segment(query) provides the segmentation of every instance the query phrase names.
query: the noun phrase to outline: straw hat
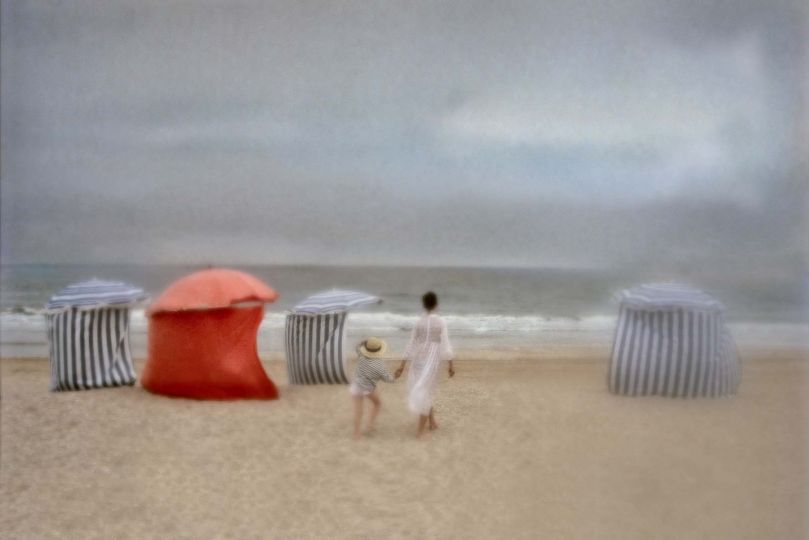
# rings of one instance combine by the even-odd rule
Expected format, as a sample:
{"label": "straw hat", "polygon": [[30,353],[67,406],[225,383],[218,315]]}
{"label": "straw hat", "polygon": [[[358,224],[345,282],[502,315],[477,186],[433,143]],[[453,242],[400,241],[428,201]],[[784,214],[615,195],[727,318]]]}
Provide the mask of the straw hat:
{"label": "straw hat", "polygon": [[369,337],[360,347],[360,352],[365,356],[371,358],[379,358],[383,356],[386,351],[387,347],[386,343],[381,339],[374,337]]}

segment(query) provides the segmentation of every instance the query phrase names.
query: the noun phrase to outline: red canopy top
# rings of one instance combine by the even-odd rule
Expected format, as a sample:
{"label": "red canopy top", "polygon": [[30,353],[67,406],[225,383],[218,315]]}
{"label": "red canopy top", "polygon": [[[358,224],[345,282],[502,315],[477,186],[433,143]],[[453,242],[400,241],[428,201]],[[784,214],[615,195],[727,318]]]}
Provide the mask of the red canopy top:
{"label": "red canopy top", "polygon": [[150,314],[167,311],[201,310],[227,308],[242,303],[249,302],[272,303],[279,297],[278,293],[255,277],[240,271],[222,268],[199,271],[184,277],[170,285],[152,304],[149,309]]}

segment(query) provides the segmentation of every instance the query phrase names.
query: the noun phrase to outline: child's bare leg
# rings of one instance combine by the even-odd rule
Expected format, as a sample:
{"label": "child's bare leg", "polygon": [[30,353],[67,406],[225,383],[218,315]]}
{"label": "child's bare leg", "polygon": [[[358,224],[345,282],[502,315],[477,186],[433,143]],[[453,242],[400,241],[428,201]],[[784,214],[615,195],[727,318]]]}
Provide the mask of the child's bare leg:
{"label": "child's bare leg", "polygon": [[381,408],[381,401],[375,390],[374,390],[368,397],[372,403],[372,408],[367,426],[367,430],[370,431],[374,430],[375,426],[375,421],[378,414]]}
{"label": "child's bare leg", "polygon": [[431,407],[429,414],[429,430],[432,431],[438,429],[438,424],[435,419],[434,414],[434,408]]}
{"label": "child's bare leg", "polygon": [[417,438],[423,439],[428,437],[429,433],[427,429],[429,417],[429,415],[420,415],[419,418],[418,429],[417,434]]}
{"label": "child's bare leg", "polygon": [[363,395],[353,397],[355,413],[354,416],[354,439],[361,439],[361,423],[363,411]]}

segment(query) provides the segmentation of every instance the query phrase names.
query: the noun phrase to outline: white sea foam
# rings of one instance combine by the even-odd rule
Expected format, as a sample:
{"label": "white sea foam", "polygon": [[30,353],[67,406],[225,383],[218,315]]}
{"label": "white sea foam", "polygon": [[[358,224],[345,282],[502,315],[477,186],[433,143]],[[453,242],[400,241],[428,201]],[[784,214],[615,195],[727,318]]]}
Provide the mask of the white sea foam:
{"label": "white sea foam", "polygon": [[[540,347],[544,345],[598,345],[608,347],[612,340],[616,318],[612,315],[597,315],[579,318],[547,317],[540,315],[507,316],[501,315],[475,314],[468,315],[444,314],[453,344],[457,348],[469,349],[493,347]],[[47,350],[45,317],[41,314],[29,313],[1,313],[0,318],[0,356],[46,356]],[[390,312],[352,312],[347,323],[347,342],[351,343],[372,335],[387,339],[392,351],[403,350],[417,316]],[[729,326],[740,347],[769,346],[809,347],[809,326],[805,324],[787,323],[736,323]],[[285,313],[267,312],[259,328],[258,347],[261,352],[283,350]],[[144,356],[146,349],[148,322],[144,309],[134,309],[130,315],[131,341],[135,356]]]}

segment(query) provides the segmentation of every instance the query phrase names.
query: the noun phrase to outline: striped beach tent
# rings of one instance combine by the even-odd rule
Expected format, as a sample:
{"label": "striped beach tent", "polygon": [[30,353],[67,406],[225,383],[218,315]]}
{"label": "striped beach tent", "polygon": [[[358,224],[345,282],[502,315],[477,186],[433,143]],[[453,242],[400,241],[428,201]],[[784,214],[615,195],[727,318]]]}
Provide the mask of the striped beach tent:
{"label": "striped beach tent", "polygon": [[78,390],[135,384],[136,376],[132,362],[129,341],[129,314],[131,306],[147,301],[149,296],[140,288],[123,282],[104,281],[95,279],[68,286],[55,294],[45,306],[51,370],[51,391]]}
{"label": "striped beach tent", "polygon": [[724,322],[722,304],[708,294],[685,285],[668,283],[644,284],[624,291],[619,294],[620,308],[608,373],[608,386],[611,393],[634,396],[655,395],[674,397],[716,397],[736,394],[741,378],[741,367],[734,343]]}
{"label": "striped beach tent", "polygon": [[287,314],[285,324],[285,344],[288,373],[290,384],[348,384],[345,366],[344,341],[346,320],[350,309],[380,303],[381,298],[361,292],[334,289],[315,294],[294,307],[292,311]]}

